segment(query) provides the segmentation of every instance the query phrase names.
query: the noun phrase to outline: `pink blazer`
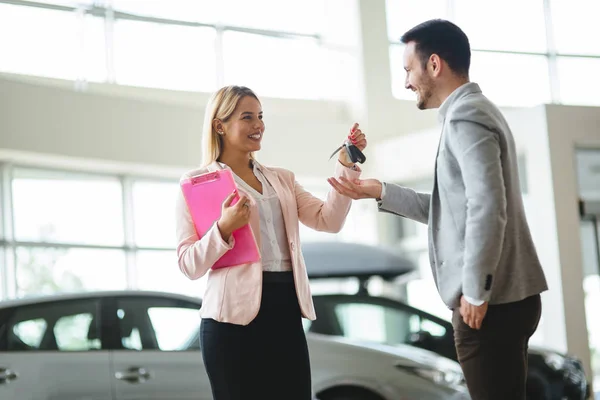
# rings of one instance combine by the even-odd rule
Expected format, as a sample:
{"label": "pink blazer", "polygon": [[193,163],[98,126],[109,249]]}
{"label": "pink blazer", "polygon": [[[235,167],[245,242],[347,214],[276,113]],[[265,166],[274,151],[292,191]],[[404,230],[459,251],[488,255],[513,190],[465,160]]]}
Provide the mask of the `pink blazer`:
{"label": "pink blazer", "polygon": [[[181,270],[189,279],[195,280],[208,273],[208,280],[201,310],[201,317],[241,325],[248,325],[258,314],[261,301],[262,285],[262,265],[260,261],[243,265],[212,270],[212,266],[230,247],[222,238],[215,223],[201,239],[197,235],[181,190],[179,190],[176,205],[176,226],[178,263]],[[330,190],[325,201],[320,200],[309,193],[296,181],[293,173],[287,170],[278,168],[268,168],[259,164],[259,167],[276,192],[280,200],[289,246],[297,296],[303,316],[311,320],[316,318],[305,263],[301,252],[299,236],[299,221],[314,230],[336,233],[341,230],[351,206],[351,199],[339,194],[334,190]],[[259,207],[249,194],[245,193],[250,201],[250,225],[260,249]],[[360,176],[360,169],[354,170],[344,167],[341,163],[336,162],[335,176],[355,179]],[[206,168],[193,170],[185,174],[182,179],[206,172],[212,172],[222,167],[215,161]]]}

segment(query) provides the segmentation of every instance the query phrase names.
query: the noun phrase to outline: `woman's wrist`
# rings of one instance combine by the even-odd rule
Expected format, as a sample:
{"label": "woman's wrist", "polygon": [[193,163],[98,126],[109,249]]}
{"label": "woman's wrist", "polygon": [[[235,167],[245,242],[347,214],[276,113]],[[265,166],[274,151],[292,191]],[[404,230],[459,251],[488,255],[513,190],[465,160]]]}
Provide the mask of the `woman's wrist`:
{"label": "woman's wrist", "polygon": [[345,149],[343,149],[340,151],[340,155],[338,157],[338,161],[343,165],[348,168],[353,168],[355,167],[355,163],[352,162],[347,155]]}
{"label": "woman's wrist", "polygon": [[219,220],[218,222],[217,220],[217,227],[220,233],[222,238],[225,242],[229,242],[232,232],[225,228],[223,223]]}

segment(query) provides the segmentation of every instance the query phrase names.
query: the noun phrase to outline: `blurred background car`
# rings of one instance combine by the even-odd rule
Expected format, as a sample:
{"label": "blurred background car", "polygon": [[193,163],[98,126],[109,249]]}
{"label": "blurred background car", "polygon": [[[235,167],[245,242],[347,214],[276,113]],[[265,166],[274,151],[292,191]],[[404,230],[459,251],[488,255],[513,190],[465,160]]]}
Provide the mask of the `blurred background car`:
{"label": "blurred background car", "polygon": [[[375,276],[388,281],[393,281],[411,273],[416,268],[410,260],[389,250],[378,247],[338,242],[328,243],[316,242],[303,244],[303,251],[311,281],[355,279],[358,283],[356,292],[351,294],[345,293],[317,294],[313,296],[318,319],[305,328],[311,332],[393,345],[410,345],[429,350],[456,361],[452,323],[407,304],[399,298],[369,294],[369,280]],[[542,347],[530,346],[528,357],[528,371],[527,392],[528,400],[583,400],[589,397],[589,387],[581,362],[576,358]],[[370,324],[367,329],[362,329],[359,321],[368,315],[379,315],[383,324]]]}
{"label": "blurred background car", "polygon": [[[201,299],[168,293],[143,291],[108,291],[42,297],[7,301],[0,304],[0,399],[5,400],[59,400],[189,399],[212,399],[210,386],[202,361],[198,334]],[[314,393],[321,400],[418,400],[469,399],[459,365],[432,352],[409,346],[389,346],[309,333],[307,337],[311,356]]]}

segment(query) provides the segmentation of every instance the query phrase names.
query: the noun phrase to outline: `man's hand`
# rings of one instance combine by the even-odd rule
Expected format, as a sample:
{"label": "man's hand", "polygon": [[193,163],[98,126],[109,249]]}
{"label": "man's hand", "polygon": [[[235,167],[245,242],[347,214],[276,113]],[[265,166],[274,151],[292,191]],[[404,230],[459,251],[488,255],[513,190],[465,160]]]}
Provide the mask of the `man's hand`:
{"label": "man's hand", "polygon": [[460,313],[463,318],[463,320],[467,325],[473,329],[479,330],[481,326],[487,312],[488,306],[487,301],[480,306],[473,305],[466,300],[463,295],[461,296],[460,303]]}
{"label": "man's hand", "polygon": [[357,179],[352,182],[341,176],[339,181],[333,177],[328,179],[328,181],[333,188],[339,193],[353,199],[380,198],[382,190],[382,183],[375,179],[367,179],[363,180]]}

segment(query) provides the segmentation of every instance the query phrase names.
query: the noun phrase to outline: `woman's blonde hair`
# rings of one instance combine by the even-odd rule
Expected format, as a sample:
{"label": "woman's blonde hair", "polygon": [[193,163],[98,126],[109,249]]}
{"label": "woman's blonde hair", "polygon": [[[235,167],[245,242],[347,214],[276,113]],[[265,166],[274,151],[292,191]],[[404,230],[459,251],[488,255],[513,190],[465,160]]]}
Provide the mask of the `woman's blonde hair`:
{"label": "woman's blonde hair", "polygon": [[[212,95],[206,107],[204,121],[202,137],[202,166],[204,167],[219,159],[223,149],[223,137],[215,130],[213,122],[216,118],[226,123],[232,115],[240,100],[248,95],[260,102],[254,92],[249,88],[242,86],[227,86],[220,89]],[[254,158],[253,153],[250,157]]]}

